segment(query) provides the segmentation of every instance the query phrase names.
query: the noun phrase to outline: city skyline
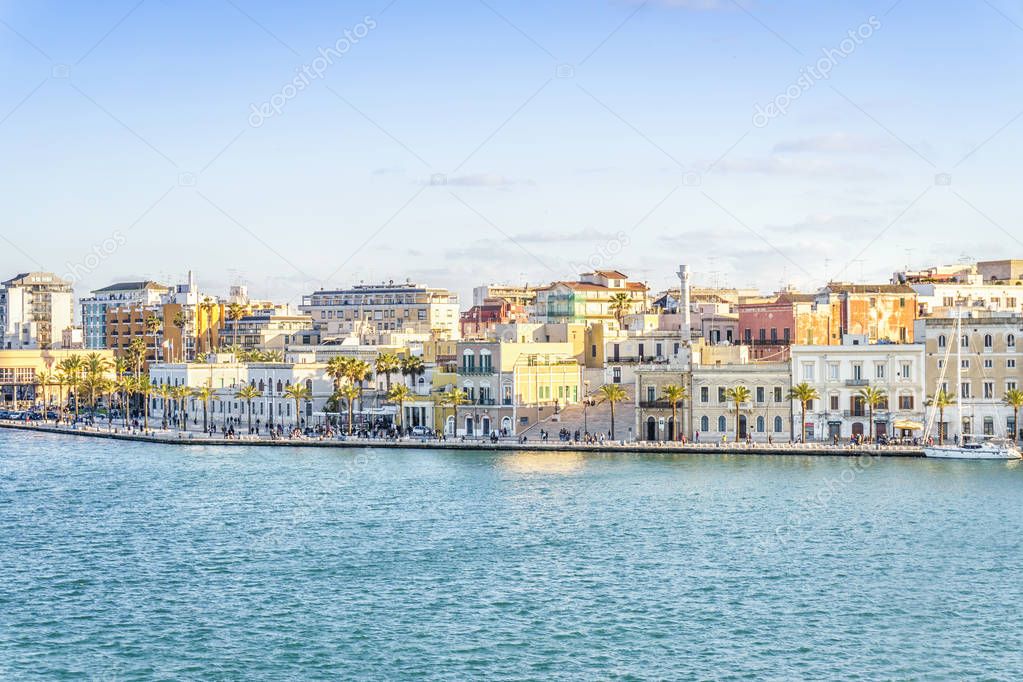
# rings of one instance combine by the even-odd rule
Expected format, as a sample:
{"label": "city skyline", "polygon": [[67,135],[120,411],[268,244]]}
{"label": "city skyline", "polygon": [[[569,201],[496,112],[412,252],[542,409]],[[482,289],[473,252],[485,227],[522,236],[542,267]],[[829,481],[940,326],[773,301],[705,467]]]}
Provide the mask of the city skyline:
{"label": "city skyline", "polygon": [[[794,4],[693,0],[574,2],[526,11],[509,2],[440,3],[428,9],[405,2],[366,2],[340,9],[308,2],[299,13],[267,2],[165,3],[147,0],[64,9],[11,1],[0,5],[0,47],[11,64],[0,109],[0,143],[10,161],[4,176],[12,210],[1,234],[0,269],[12,275],[30,268],[63,274],[100,252],[99,263],[75,282],[77,293],[130,279],[178,280],[193,269],[211,291],[246,282],[255,296],[294,299],[311,290],[408,277],[454,290],[466,301],[472,286],[494,280],[537,283],[569,278],[594,267],[619,267],[656,288],[670,285],[675,262],[691,262],[696,280],[774,291],[786,282],[804,290],[832,279],[882,281],[901,267],[999,256],[1020,215],[1006,199],[1020,101],[996,86],[1014,74],[1020,58],[1011,48],[1023,16],[1005,2],[932,7],[924,16],[914,2],[840,3],[817,9],[812,19]],[[950,64],[931,47],[936,34],[972,47]],[[507,276],[493,277],[495,259]]]}

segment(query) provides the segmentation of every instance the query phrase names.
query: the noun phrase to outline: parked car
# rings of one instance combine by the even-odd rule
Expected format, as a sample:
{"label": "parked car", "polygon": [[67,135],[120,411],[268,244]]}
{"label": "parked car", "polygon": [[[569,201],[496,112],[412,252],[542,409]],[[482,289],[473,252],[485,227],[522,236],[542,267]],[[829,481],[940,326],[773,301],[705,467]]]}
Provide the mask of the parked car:
{"label": "parked car", "polygon": [[427,437],[432,435],[432,430],[427,427],[423,426],[416,426],[411,429],[410,434],[415,437]]}

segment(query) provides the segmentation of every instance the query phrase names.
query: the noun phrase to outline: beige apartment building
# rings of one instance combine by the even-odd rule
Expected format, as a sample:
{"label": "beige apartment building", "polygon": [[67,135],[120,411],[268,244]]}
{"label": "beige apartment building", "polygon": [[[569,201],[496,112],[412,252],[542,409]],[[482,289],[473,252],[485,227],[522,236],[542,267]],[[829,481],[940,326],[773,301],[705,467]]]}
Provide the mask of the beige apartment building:
{"label": "beige apartment building", "polygon": [[[931,397],[942,388],[952,395],[962,397],[964,411],[958,416],[955,407],[945,409],[944,422],[940,426],[948,438],[978,436],[1011,436],[1020,430],[1014,421],[1013,410],[1002,401],[1007,390],[1023,388],[1023,347],[1019,344],[1023,336],[1023,316],[984,313],[975,311],[963,318],[958,349],[956,345],[955,318],[928,318],[917,321],[918,338],[924,340],[926,371],[925,394]],[[957,388],[956,351],[961,359],[962,382]],[[934,408],[928,407],[927,419],[937,421]],[[939,433],[936,425],[931,435]]]}
{"label": "beige apartment building", "polygon": [[357,337],[359,344],[378,345],[386,342],[397,333],[414,334],[452,339],[458,339],[460,314],[458,295],[445,289],[431,288],[418,284],[392,282],[376,285],[357,285],[345,290],[318,291],[304,296],[299,309],[303,314],[311,316],[323,339]]}
{"label": "beige apartment building", "polygon": [[649,306],[649,288],[644,283],[631,281],[626,274],[616,271],[598,271],[584,274],[575,282],[559,281],[537,290],[533,321],[540,323],[575,323],[590,324],[596,322],[610,322],[616,320],[612,302],[616,296],[622,294],[628,299],[629,308],[625,313],[644,312]]}

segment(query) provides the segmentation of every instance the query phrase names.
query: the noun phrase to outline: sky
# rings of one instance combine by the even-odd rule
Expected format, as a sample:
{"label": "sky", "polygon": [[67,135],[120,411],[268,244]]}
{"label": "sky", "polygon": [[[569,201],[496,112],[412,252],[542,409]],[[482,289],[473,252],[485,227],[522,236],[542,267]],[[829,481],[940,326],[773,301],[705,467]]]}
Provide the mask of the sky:
{"label": "sky", "polygon": [[643,0],[380,0],[271,2],[264,0],[96,0],[88,3],[0,0],[0,206],[0,277],[40,268],[73,278],[78,295],[119,280],[153,279],[172,284],[193,270],[204,290],[224,294],[230,284],[247,284],[253,295],[291,301],[316,289],[407,279],[458,291],[467,307],[472,287],[486,282],[545,283],[612,266],[659,289],[673,284],[678,263],[690,264],[697,284],[813,289],[829,279],[885,282],[898,268],[1023,255],[1015,157],[1023,135],[1023,98],[1016,86],[1023,60],[1023,6],[1008,0],[887,0],[881,1]]}

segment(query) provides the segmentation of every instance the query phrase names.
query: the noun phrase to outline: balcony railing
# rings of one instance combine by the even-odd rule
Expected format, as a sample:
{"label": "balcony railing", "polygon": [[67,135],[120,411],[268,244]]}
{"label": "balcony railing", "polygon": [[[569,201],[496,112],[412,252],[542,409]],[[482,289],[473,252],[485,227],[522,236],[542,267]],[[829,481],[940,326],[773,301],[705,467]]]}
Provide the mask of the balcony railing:
{"label": "balcony railing", "polygon": [[[672,405],[670,401],[661,399],[657,400],[650,400],[640,401],[640,407],[647,409],[671,409]],[[679,402],[677,406],[681,407],[683,403]]]}
{"label": "balcony railing", "polygon": [[845,385],[848,387],[864,387],[869,386],[870,383],[869,380],[860,378],[862,379],[849,379],[845,380]]}
{"label": "balcony railing", "polygon": [[489,375],[494,373],[493,366],[460,366],[458,369],[458,373],[464,375]]}

